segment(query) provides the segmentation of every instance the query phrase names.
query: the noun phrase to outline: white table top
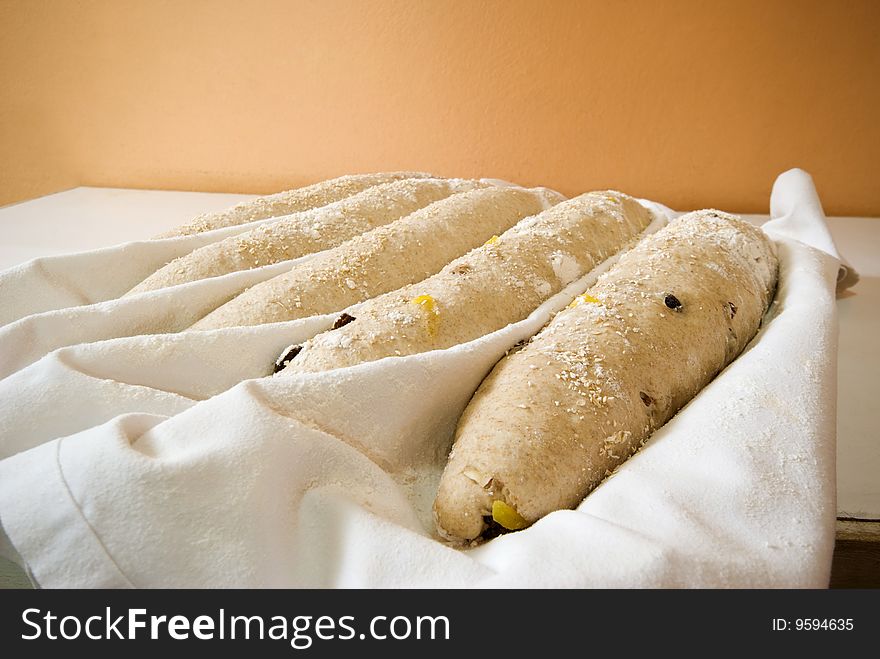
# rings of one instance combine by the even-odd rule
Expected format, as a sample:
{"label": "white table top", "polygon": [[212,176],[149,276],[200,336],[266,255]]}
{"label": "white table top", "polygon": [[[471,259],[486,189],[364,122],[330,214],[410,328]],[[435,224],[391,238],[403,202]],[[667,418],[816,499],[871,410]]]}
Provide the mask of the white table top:
{"label": "white table top", "polygon": [[[880,218],[849,218],[831,217],[828,223],[839,250],[861,274],[861,281],[838,300],[840,323],[838,432],[838,512],[840,517],[880,519],[880,437],[873,415],[873,407],[880,392],[880,350],[875,343],[880,316]],[[0,232],[4,237],[0,249],[0,270],[39,256],[86,250],[132,240],[149,238],[206,211],[222,209],[251,196],[245,195],[94,188],[78,188],[0,209]],[[763,222],[767,216],[748,216],[752,221]]]}

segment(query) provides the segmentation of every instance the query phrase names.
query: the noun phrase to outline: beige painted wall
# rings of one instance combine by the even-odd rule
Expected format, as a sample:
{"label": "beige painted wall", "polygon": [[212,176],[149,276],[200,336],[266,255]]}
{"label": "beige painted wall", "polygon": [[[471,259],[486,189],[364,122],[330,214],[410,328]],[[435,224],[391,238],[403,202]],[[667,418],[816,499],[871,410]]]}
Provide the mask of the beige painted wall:
{"label": "beige painted wall", "polygon": [[0,0],[0,204],[78,185],[269,192],[348,172],[414,168],[450,175],[484,175],[553,186],[568,194],[608,185],[683,208],[710,205],[747,212],[766,212],[770,186],[776,173],[795,165],[811,170],[830,214],[880,214],[880,2],[804,0],[479,1],[411,1]]}

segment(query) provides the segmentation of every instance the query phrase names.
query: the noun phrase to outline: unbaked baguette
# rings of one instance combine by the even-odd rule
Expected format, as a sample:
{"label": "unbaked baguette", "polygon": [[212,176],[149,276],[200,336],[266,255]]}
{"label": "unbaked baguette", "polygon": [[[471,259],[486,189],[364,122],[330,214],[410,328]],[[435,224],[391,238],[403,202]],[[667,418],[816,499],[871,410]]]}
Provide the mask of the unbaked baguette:
{"label": "unbaked baguette", "polygon": [[326,205],[354,195],[376,185],[402,179],[431,177],[429,174],[414,172],[390,172],[366,174],[347,175],[299,188],[257,198],[240,203],[226,210],[199,215],[190,222],[156,237],[163,238],[195,234],[224,227],[235,226],[273,217],[283,216]]}
{"label": "unbaked baguette", "polygon": [[448,347],[474,339],[524,318],[548,298],[622,248],[650,224],[653,214],[631,197],[616,192],[587,193],[523,220],[497,238],[453,261],[431,278],[367,301],[346,317],[355,318],[343,327],[317,335],[280,363],[290,362],[284,373],[326,370],[396,355],[412,354]]}
{"label": "unbaked baguette", "polygon": [[777,275],[777,261],[772,244],[761,230],[735,217],[715,211],[699,211],[679,218],[635,247],[522,348],[502,359],[479,388],[463,414],[434,505],[439,532],[449,539],[467,541],[505,529],[522,528],[554,510],[576,507],[582,499],[737,356],[756,333],[773,294]]}
{"label": "unbaked baguette", "polygon": [[424,279],[435,273],[452,260],[508,229],[522,218],[539,212],[563,200],[562,195],[546,189],[529,190],[515,187],[493,187],[456,194],[432,204],[396,221],[355,237],[302,263],[295,264],[290,271],[254,286],[194,324],[191,329],[200,330],[278,322],[337,311],[381,294]]}
{"label": "unbaked baguette", "polygon": [[375,186],[341,201],[318,208],[293,214],[259,226],[251,230],[202,247],[172,261],[145,279],[126,295],[135,294],[283,261],[331,248],[357,235],[394,221],[433,202],[459,192],[492,185],[486,182],[460,179],[415,178],[396,181]]}

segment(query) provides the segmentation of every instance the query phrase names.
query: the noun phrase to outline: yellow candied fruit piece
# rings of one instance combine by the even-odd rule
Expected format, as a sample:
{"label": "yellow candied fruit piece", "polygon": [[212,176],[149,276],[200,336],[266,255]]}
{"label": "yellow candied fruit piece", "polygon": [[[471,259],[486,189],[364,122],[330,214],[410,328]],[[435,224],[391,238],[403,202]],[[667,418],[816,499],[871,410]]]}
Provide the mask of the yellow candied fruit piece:
{"label": "yellow candied fruit piece", "polygon": [[414,298],[411,302],[421,307],[428,313],[428,332],[430,336],[436,335],[438,327],[439,317],[439,309],[437,303],[431,295],[421,295]]}
{"label": "yellow candied fruit piece", "polygon": [[591,303],[596,304],[600,303],[600,300],[593,296],[585,293],[576,297],[575,297],[573,301],[569,304],[567,308],[573,308],[583,303]]}
{"label": "yellow candied fruit piece", "polygon": [[592,193],[596,198],[601,199],[615,203],[619,203],[620,201],[619,197],[614,194],[610,192],[602,191],[597,191]]}
{"label": "yellow candied fruit piece", "polygon": [[487,246],[496,244],[500,239],[498,235],[493,235],[492,237],[487,240],[484,244],[484,246]]}
{"label": "yellow candied fruit piece", "polygon": [[500,500],[494,500],[492,506],[492,519],[504,528],[513,531],[522,529],[528,526],[528,522],[511,506]]}
{"label": "yellow candied fruit piece", "polygon": [[431,295],[426,294],[415,297],[412,302],[423,307],[430,313],[437,314],[436,303],[434,299]]}

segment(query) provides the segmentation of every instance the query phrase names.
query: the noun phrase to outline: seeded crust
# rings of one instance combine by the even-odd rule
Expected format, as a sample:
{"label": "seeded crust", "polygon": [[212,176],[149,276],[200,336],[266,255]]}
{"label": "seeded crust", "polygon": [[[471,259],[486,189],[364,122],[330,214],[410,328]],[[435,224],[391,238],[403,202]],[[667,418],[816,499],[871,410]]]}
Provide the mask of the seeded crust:
{"label": "seeded crust", "polygon": [[152,274],[125,295],[130,295],[275,263],[331,248],[359,234],[394,221],[433,202],[455,193],[491,185],[485,182],[459,179],[440,179],[418,178],[400,180],[371,187],[346,199],[318,208],[289,215],[241,234],[205,246],[172,261]]}
{"label": "seeded crust", "polygon": [[436,202],[401,219],[358,236],[303,263],[296,265],[288,272],[254,286],[194,324],[191,329],[198,330],[278,322],[333,312],[406,285],[420,281],[437,272],[450,261],[511,227],[522,218],[539,212],[564,199],[562,195],[546,189],[529,190],[515,187],[493,187],[456,194]]}
{"label": "seeded crust", "polygon": [[351,313],[356,320],[339,329],[320,334],[304,344],[303,348],[282,373],[317,371],[352,365],[395,355],[405,355],[448,347],[474,339],[524,318],[548,298],[622,248],[650,224],[653,215],[635,200],[616,191],[585,194],[523,220],[494,240],[453,261],[432,277],[370,300]]}
{"label": "seeded crust", "polygon": [[431,177],[429,174],[414,172],[390,172],[383,173],[348,175],[320,182],[307,186],[249,200],[222,211],[203,214],[198,216],[189,222],[157,237],[162,238],[190,235],[220,228],[239,225],[259,220],[286,215],[318,207],[344,199],[376,185],[402,179]]}
{"label": "seeded crust", "polygon": [[463,414],[433,508],[439,531],[447,539],[471,541],[488,530],[493,501],[503,501],[529,524],[557,509],[573,508],[618,465],[629,456],[736,357],[756,333],[775,289],[778,268],[774,248],[761,230],[737,218],[717,211],[698,211],[679,218],[623,256],[594,286],[558,315],[521,350],[502,359],[479,388]]}

